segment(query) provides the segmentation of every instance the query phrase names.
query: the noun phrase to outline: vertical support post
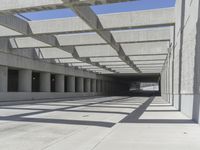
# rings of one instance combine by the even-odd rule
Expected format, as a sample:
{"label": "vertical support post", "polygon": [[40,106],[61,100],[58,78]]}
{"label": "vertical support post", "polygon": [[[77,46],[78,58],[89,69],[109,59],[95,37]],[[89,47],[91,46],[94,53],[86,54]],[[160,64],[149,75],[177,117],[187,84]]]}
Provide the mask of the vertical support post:
{"label": "vertical support post", "polygon": [[83,80],[85,80],[84,84],[85,88],[84,87],[85,91],[86,92],[90,92],[91,90],[91,79],[87,78],[85,79]]}
{"label": "vertical support post", "polygon": [[51,90],[50,86],[51,88],[50,81],[50,73],[42,72],[44,73],[40,73],[40,91],[43,92],[50,92],[50,88]]}
{"label": "vertical support post", "polygon": [[77,85],[76,83],[77,88],[76,86],[77,92],[84,92],[84,82],[82,77],[77,77]]}
{"label": "vertical support post", "polygon": [[8,87],[7,89],[8,85],[7,82],[8,84],[8,67],[4,66],[0,66],[0,92],[7,92]]}
{"label": "vertical support post", "polygon": [[64,83],[65,85],[64,79],[64,75],[58,74],[57,74],[55,78],[56,78],[55,82],[56,80],[56,85],[55,89],[56,87],[56,92],[64,92],[64,85],[65,87]]}
{"label": "vertical support post", "polygon": [[18,84],[19,82],[18,87],[18,91],[21,92],[31,92],[32,90],[32,70],[19,70],[19,74],[18,79],[19,80]]}
{"label": "vertical support post", "polygon": [[68,76],[67,79],[67,92],[75,92],[75,76]]}

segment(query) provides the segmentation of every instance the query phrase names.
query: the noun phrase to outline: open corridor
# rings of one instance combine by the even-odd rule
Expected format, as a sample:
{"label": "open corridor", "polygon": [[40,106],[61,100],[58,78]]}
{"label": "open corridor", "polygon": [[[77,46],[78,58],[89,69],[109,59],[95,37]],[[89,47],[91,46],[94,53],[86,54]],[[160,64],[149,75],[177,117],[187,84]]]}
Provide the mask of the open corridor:
{"label": "open corridor", "polygon": [[200,129],[199,125],[194,123],[171,105],[159,97],[130,97],[114,96],[112,97],[87,97],[79,99],[75,98],[33,101],[10,102],[2,102],[0,108],[0,150],[65,150],[67,149],[72,150],[148,150],[200,150]]}

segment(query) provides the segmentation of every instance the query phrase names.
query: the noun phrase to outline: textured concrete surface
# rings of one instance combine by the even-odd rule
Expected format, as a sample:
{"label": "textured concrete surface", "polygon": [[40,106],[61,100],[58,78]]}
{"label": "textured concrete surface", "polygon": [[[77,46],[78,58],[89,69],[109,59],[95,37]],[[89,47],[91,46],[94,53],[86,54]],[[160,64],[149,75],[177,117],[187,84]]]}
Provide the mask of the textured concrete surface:
{"label": "textured concrete surface", "polygon": [[161,98],[145,97],[95,97],[91,98],[74,98],[51,100],[28,102],[25,104],[5,103],[1,103],[0,110],[0,150],[12,150],[16,149],[23,150],[64,150],[68,149],[73,150],[142,150],[186,150],[190,149],[195,150],[200,150],[200,126],[194,123]]}

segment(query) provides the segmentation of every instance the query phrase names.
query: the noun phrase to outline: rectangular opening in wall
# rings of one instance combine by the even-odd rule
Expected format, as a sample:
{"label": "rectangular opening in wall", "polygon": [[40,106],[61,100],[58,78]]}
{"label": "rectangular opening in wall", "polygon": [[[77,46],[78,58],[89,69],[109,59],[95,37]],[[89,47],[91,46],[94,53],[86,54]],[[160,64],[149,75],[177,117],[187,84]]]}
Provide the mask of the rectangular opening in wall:
{"label": "rectangular opening in wall", "polygon": [[79,90],[78,85],[79,87],[78,82],[78,77],[75,77],[75,92],[79,92]]}
{"label": "rectangular opening in wall", "polygon": [[55,74],[51,74],[51,92],[56,92],[55,87],[55,83],[56,85],[55,81],[56,82]]}
{"label": "rectangular opening in wall", "polygon": [[129,91],[137,95],[149,96],[156,95],[156,96],[160,95],[159,88],[159,83],[157,82],[133,82],[130,87]]}
{"label": "rectangular opening in wall", "polygon": [[143,92],[147,92],[145,93],[149,92],[154,94],[157,95],[159,91],[159,86],[158,82],[141,82],[140,85],[140,90]]}
{"label": "rectangular opening in wall", "polygon": [[18,79],[19,81],[18,77],[19,75],[18,74],[18,70],[14,70],[10,69],[8,71],[8,92],[18,92]]}
{"label": "rectangular opening in wall", "polygon": [[96,92],[98,92],[98,80],[96,80]]}
{"label": "rectangular opening in wall", "polygon": [[93,79],[91,79],[90,84],[90,88],[91,86],[90,91],[90,92],[94,92],[93,89]]}
{"label": "rectangular opening in wall", "polygon": [[102,88],[103,83],[102,82],[104,81],[100,80],[100,92],[104,91],[103,90],[103,86]]}
{"label": "rectangular opening in wall", "polygon": [[85,78],[83,79],[84,85],[84,92],[87,92],[87,88],[88,84],[87,83],[87,79]]}
{"label": "rectangular opening in wall", "polygon": [[68,81],[67,83],[68,77],[69,76],[65,76],[64,81],[64,91],[67,92],[68,92],[68,87],[67,89]]}
{"label": "rectangular opening in wall", "polygon": [[40,92],[40,73],[36,72],[32,72],[32,92]]}

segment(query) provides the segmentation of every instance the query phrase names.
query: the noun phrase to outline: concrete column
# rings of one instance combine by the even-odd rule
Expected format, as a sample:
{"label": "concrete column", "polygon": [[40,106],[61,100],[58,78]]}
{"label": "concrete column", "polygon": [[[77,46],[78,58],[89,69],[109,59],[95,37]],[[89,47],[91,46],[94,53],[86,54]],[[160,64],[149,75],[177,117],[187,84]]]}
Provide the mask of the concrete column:
{"label": "concrete column", "polygon": [[107,94],[108,94],[108,82],[106,81],[104,81],[104,93]]}
{"label": "concrete column", "polygon": [[85,92],[90,92],[91,90],[91,79],[87,78],[83,80],[86,80],[84,82],[84,86]]}
{"label": "concrete column", "polygon": [[75,77],[73,76],[68,76],[67,79],[67,92],[75,92]]}
{"label": "concrete column", "polygon": [[84,92],[84,82],[82,77],[77,77],[76,82],[77,82],[76,85],[76,91],[79,92]]}
{"label": "concrete column", "polygon": [[57,79],[55,79],[56,83],[56,88],[55,86],[56,92],[64,92],[64,87],[65,89],[64,85],[65,87],[64,83],[65,85],[64,79],[64,75],[57,74],[55,78]]}
{"label": "concrete column", "polygon": [[96,92],[99,92],[99,80],[97,78],[96,83]]}
{"label": "concrete column", "polygon": [[101,92],[101,81],[99,80],[97,80],[97,92]]}
{"label": "concrete column", "polygon": [[50,92],[50,88],[51,90],[50,86],[51,88],[50,83],[50,73],[48,73],[42,72],[44,73],[40,73],[40,91],[43,92]]}
{"label": "concrete column", "polygon": [[112,91],[112,86],[110,81],[108,81],[108,94],[111,95]]}
{"label": "concrete column", "polygon": [[96,79],[91,79],[92,83],[92,92],[96,92]]}
{"label": "concrete column", "polygon": [[7,86],[8,78],[8,67],[4,66],[0,66],[0,92],[7,92],[7,88],[8,84]]}
{"label": "concrete column", "polygon": [[19,70],[19,74],[18,79],[19,79],[18,84],[18,91],[21,92],[31,92],[32,90],[32,70]]}
{"label": "concrete column", "polygon": [[103,80],[100,80],[100,92],[103,92]]}
{"label": "concrete column", "polygon": [[105,84],[104,80],[102,80],[101,89],[101,90],[104,94],[105,90]]}

